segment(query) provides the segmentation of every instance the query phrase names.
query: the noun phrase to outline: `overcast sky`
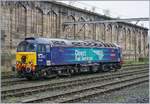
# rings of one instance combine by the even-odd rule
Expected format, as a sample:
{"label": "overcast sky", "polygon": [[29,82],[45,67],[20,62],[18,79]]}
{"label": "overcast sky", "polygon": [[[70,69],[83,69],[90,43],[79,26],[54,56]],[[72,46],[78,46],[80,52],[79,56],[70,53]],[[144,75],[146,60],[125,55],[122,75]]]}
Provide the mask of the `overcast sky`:
{"label": "overcast sky", "polygon": [[[92,7],[95,7],[95,12],[102,14],[104,14],[104,12],[102,11],[109,10],[110,12],[110,16],[113,17],[128,18],[145,17],[149,17],[149,1],[76,1],[72,3],[72,5],[77,7],[85,9],[83,8],[86,8],[88,10],[92,10]],[[143,24],[145,28],[146,27],[149,28],[149,21],[147,22],[139,22],[138,25],[139,25]],[[60,1],[68,4],[69,4],[69,1]],[[134,21],[133,23],[135,23]]]}

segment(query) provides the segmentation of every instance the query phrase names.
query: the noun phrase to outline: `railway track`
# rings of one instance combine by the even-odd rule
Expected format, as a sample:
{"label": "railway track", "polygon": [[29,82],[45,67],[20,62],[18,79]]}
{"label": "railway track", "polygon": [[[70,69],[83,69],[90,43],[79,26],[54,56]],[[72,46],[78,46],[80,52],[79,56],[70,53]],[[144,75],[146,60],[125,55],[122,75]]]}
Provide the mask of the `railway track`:
{"label": "railway track", "polygon": [[80,87],[76,88],[73,87],[71,90],[67,91],[68,90],[62,91],[54,95],[49,95],[45,96],[35,97],[28,99],[23,100],[20,102],[25,103],[32,103],[49,102],[49,103],[52,102],[60,102],[58,103],[63,102],[63,103],[66,102],[71,102],[76,101],[85,97],[100,93],[112,90],[119,88],[120,88],[131,85],[143,82],[148,81],[148,74],[141,75],[141,73],[139,76],[139,73],[137,77],[137,75],[133,75],[132,77],[125,77],[125,78],[123,77],[116,81],[117,80],[106,80],[101,82],[97,82],[97,80],[95,83],[93,82],[89,84],[89,83],[83,84],[85,85],[80,85]]}
{"label": "railway track", "polygon": [[1,81],[1,85],[2,87],[5,86],[13,85],[18,84],[25,82],[26,82],[28,81],[24,78],[10,78],[6,79],[2,79]]}
{"label": "railway track", "polygon": [[[9,80],[2,80],[2,89],[7,90],[22,89],[28,87],[28,86],[25,86],[25,84],[29,84],[29,87],[32,86],[33,86],[34,83],[35,87],[37,85],[42,85],[43,82],[44,84],[44,85],[49,83],[53,83],[53,81],[58,82],[64,81],[68,80],[77,79],[77,80],[81,78],[87,78],[95,76],[104,75],[109,75],[117,72],[107,72],[108,73],[100,73],[86,74],[73,77],[72,77],[68,79],[67,77],[53,80],[46,80],[42,81],[44,80],[38,81],[29,81],[25,79],[16,79],[16,78]],[[136,66],[132,67],[128,68],[125,68],[119,71],[116,73],[122,73],[120,72],[125,71],[132,70],[130,69],[132,68],[133,71],[133,69],[137,70],[138,67],[138,69],[140,68],[144,68],[148,66],[144,66],[136,67],[138,66],[134,67]],[[15,85],[19,85],[20,86],[16,86]],[[13,87],[11,88],[10,85]],[[22,86],[24,87],[19,87]],[[39,84],[40,83],[42,84]],[[13,86],[12,85],[13,85],[15,86]]]}
{"label": "railway track", "polygon": [[[5,79],[2,79],[1,84],[2,88],[3,86],[7,86],[19,84],[23,84],[31,82],[31,83],[38,82],[36,81],[29,81],[24,78],[9,78]],[[129,65],[125,66],[120,70],[124,69],[129,70],[127,69],[131,69],[131,67],[134,68],[141,68],[142,67],[143,69],[144,65],[146,67],[149,65],[145,64],[140,64],[135,66],[133,65]]]}
{"label": "railway track", "polygon": [[[148,73],[147,67],[146,69],[134,70],[129,70],[122,72],[107,73],[102,75],[96,75],[89,77],[77,79],[73,80],[63,81],[47,84],[35,86],[26,87],[22,88],[5,89],[4,91],[2,88],[2,100],[6,101],[12,96],[17,98],[16,101],[17,102],[39,102],[44,100],[45,102],[45,99],[52,99],[57,98],[55,99],[57,100],[53,102],[59,102],[61,101],[56,101],[60,98],[60,96],[67,96],[68,94],[67,89],[76,90],[83,89],[81,88],[86,88],[88,86],[94,85],[90,88],[92,88],[96,85],[102,84],[108,81],[110,82],[117,78],[118,79],[119,77],[119,80],[127,77],[128,78],[130,78],[130,76],[139,77],[142,73],[144,76],[142,77],[146,77],[149,76],[144,74]],[[47,96],[39,98],[34,98],[33,95],[35,96],[36,94],[40,95],[38,94],[41,93],[45,93],[48,92],[55,95],[45,94],[49,96]],[[23,99],[21,101],[17,101],[22,97]],[[28,96],[24,98],[25,95],[27,95]],[[31,99],[27,98],[29,97],[33,99]],[[80,91],[76,91],[79,92],[80,94]],[[85,87],[83,87],[84,85]],[[41,95],[43,94],[39,94]],[[65,95],[66,93],[67,95]],[[64,100],[60,100],[62,101]],[[70,99],[69,101],[71,101]]]}
{"label": "railway track", "polygon": [[1,72],[1,79],[14,78],[18,77],[15,75],[17,73],[10,71],[12,72]]}

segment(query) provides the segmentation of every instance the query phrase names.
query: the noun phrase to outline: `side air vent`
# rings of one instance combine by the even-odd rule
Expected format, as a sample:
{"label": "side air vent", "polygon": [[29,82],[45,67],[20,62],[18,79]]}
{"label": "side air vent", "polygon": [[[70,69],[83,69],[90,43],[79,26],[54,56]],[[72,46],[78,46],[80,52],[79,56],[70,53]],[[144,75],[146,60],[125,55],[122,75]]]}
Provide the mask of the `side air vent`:
{"label": "side air vent", "polygon": [[64,41],[52,41],[53,45],[59,46],[63,46],[66,45]]}
{"label": "side air vent", "polygon": [[80,42],[72,42],[72,45],[75,46],[82,46],[84,45]]}

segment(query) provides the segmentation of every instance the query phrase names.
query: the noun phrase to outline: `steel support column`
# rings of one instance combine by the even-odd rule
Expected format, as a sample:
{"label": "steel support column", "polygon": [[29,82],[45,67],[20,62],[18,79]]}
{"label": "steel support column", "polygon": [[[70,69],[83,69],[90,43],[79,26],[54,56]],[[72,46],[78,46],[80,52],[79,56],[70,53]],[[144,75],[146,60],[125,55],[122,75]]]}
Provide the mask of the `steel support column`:
{"label": "steel support column", "polygon": [[27,35],[27,9],[25,9],[25,39]]}
{"label": "steel support column", "polygon": [[10,16],[11,14],[10,19],[10,49],[12,49],[12,44],[13,46],[12,41],[12,33],[13,35],[12,30],[12,26],[13,28],[12,24],[13,26],[12,21],[13,16],[12,15],[13,9],[14,8],[10,9]]}

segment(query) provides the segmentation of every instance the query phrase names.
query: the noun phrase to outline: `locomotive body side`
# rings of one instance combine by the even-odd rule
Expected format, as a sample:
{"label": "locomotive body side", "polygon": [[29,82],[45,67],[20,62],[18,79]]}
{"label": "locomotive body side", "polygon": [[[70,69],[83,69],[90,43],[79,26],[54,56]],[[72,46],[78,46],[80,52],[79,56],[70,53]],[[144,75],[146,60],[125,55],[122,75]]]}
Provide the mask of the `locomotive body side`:
{"label": "locomotive body side", "polygon": [[103,63],[112,62],[118,62],[120,61],[120,57],[119,53],[120,53],[118,48],[98,48],[94,47],[96,48],[84,47],[52,47],[51,50],[51,64],[54,65],[61,65],[78,64],[87,64],[96,63],[105,62]]}

